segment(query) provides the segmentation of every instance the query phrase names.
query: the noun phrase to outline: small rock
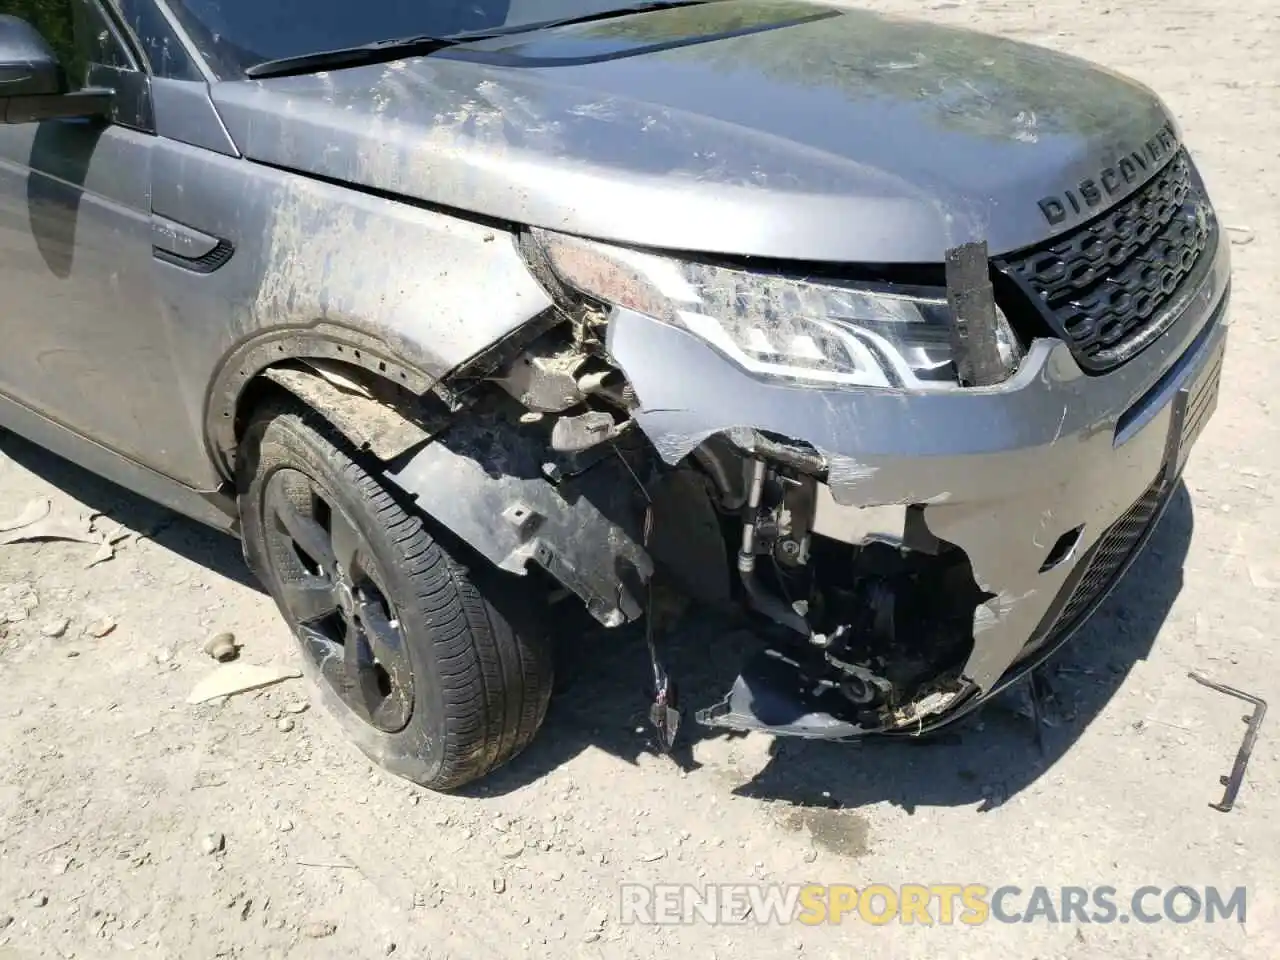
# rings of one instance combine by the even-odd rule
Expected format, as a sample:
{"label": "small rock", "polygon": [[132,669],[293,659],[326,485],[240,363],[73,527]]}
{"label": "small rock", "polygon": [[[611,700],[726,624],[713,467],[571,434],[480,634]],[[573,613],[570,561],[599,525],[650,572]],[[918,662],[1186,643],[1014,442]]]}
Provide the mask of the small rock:
{"label": "small rock", "polygon": [[492,887],[494,892],[500,894],[505,892],[506,888],[506,879],[500,875],[492,877]]}
{"label": "small rock", "polygon": [[294,822],[287,818],[281,821],[279,825],[279,830],[282,832],[291,832],[294,828]]}
{"label": "small rock", "polygon": [[75,658],[80,656],[79,651],[74,649],[68,649],[65,653],[66,658]]}
{"label": "small rock", "polygon": [[154,653],[152,658],[159,664],[167,664],[173,659],[173,650],[166,646],[158,648]]}
{"label": "small rock", "polygon": [[14,923],[14,916],[9,914],[0,914],[0,931],[2,931]]}
{"label": "small rock", "polygon": [[638,859],[642,862],[652,862],[660,860],[666,857],[666,850],[656,850],[639,855]]}
{"label": "small rock", "polygon": [[70,624],[70,618],[63,617],[46,622],[40,629],[40,633],[45,637],[52,638],[57,638],[62,636],[67,630]]}
{"label": "small rock", "polygon": [[329,921],[314,921],[304,924],[301,928],[302,935],[311,939],[322,939],[333,935],[337,929],[337,925]]}
{"label": "small rock", "polygon": [[98,638],[104,637],[111,633],[117,626],[116,622],[112,617],[104,616],[96,619],[85,625],[84,632],[87,636]]}
{"label": "small rock", "polygon": [[587,919],[588,929],[598,931],[603,929],[607,923],[610,915],[607,907],[601,906],[597,906],[588,913]]}
{"label": "small rock", "polygon": [[601,938],[601,932],[593,930],[586,933],[583,938],[583,942],[588,943],[593,943],[597,941]]}
{"label": "small rock", "polygon": [[267,708],[265,712],[266,717],[271,720],[277,720],[281,717],[282,713],[281,709],[277,706],[273,705]]}
{"label": "small rock", "polygon": [[803,855],[803,861],[806,863],[812,863],[816,861],[818,856],[816,849],[812,848],[807,849]]}
{"label": "small rock", "polygon": [[218,832],[206,834],[201,840],[201,849],[207,855],[213,855],[225,849],[225,835]]}
{"label": "small rock", "polygon": [[282,733],[290,733],[295,727],[295,722],[291,719],[287,717],[283,717],[276,721],[276,729]]}
{"label": "small rock", "polygon": [[204,653],[219,662],[228,662],[237,658],[240,646],[236,641],[234,633],[229,632],[220,632],[209,639],[203,647]]}
{"label": "small rock", "polygon": [[54,868],[54,874],[60,876],[66,874],[74,862],[74,858],[67,857],[60,860]]}
{"label": "small rock", "polygon": [[525,847],[523,839],[518,836],[506,836],[498,845],[498,851],[500,856],[505,859],[516,859],[522,855]]}
{"label": "small rock", "polygon": [[1255,234],[1254,230],[1246,226],[1227,226],[1227,229],[1231,243],[1237,245],[1246,245],[1252,242],[1255,238]]}
{"label": "small rock", "polygon": [[309,709],[310,704],[306,701],[299,700],[290,702],[283,708],[286,713],[297,715],[304,713]]}
{"label": "small rock", "polygon": [[383,948],[384,955],[392,955],[397,949],[397,945],[395,941],[388,938],[384,943]]}
{"label": "small rock", "polygon": [[42,892],[34,892],[29,896],[29,901],[33,907],[42,908],[49,904],[49,896]]}

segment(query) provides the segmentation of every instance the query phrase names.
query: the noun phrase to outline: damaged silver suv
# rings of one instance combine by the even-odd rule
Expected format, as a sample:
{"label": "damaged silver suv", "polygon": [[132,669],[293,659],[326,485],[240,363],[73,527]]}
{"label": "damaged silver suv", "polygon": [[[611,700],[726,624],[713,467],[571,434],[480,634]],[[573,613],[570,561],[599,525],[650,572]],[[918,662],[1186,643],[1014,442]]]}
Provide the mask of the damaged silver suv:
{"label": "damaged silver suv", "polygon": [[[1073,58],[977,34],[785,0],[477,0],[416,4],[385,0],[0,0],[0,423],[104,476],[242,538],[245,556],[290,623],[319,696],[367,754],[401,776],[443,790],[482,776],[529,744],[546,711],[552,678],[545,625],[549,597],[576,596],[606,628],[642,619],[655,581],[753,622],[762,642],[723,701],[696,714],[703,724],[828,739],[928,731],[959,716],[1049,655],[1088,617],[1146,540],[1215,401],[1227,329],[1228,253],[1200,177],[1167,110],[1149,89]],[[680,713],[654,642],[654,720],[668,742]]]}

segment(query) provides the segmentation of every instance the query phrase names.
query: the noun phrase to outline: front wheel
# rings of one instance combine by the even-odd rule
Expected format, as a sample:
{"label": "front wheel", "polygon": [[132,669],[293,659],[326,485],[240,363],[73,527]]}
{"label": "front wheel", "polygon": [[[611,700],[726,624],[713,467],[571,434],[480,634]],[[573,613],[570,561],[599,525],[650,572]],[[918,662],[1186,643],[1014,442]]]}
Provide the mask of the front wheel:
{"label": "front wheel", "polygon": [[480,557],[472,570],[464,548],[431,534],[422,516],[401,506],[375,470],[361,464],[346,440],[315,412],[289,405],[273,405],[258,412],[248,425],[238,460],[239,503],[246,560],[273,596],[300,643],[304,668],[321,702],[364,753],[387,770],[434,790],[453,789],[488,773],[527,747],[544,718],[552,683],[551,653],[536,624],[524,581],[488,567]]}

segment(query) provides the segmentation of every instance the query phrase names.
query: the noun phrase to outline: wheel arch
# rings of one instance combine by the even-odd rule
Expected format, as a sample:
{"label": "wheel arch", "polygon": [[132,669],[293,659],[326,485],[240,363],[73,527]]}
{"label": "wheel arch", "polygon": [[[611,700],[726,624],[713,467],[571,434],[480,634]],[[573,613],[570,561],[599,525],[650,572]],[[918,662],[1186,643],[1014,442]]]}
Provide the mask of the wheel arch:
{"label": "wheel arch", "polygon": [[[291,384],[284,382],[278,371],[298,369],[300,365],[316,362],[339,365],[366,381],[381,382],[388,392],[399,391],[421,396],[434,386],[438,380],[403,359],[383,340],[368,333],[333,324],[321,323],[305,327],[274,328],[243,342],[228,353],[210,382],[205,405],[204,427],[206,447],[216,468],[225,480],[234,480],[236,452],[242,434],[244,419],[265,388],[285,389],[324,417],[359,446],[361,437],[351,435],[350,423],[336,422],[332,403],[324,403],[325,397],[334,398],[317,385],[308,391],[296,377]],[[378,400],[367,401],[371,408],[394,409]],[[311,382],[326,383],[319,373],[310,373]]]}
{"label": "wheel arch", "polygon": [[494,410],[454,418],[446,399],[450,388],[400,360],[379,340],[343,329],[338,336],[312,327],[262,336],[232,352],[211,391],[206,418],[214,461],[234,482],[241,429],[264,391],[283,391],[322,418],[360,450],[381,463],[385,479],[420,511],[502,571],[523,575],[533,563],[585,601],[589,612],[608,627],[642,616],[644,587],[653,572],[653,563],[643,545],[642,514],[636,503],[635,470],[619,452],[553,484],[548,480],[546,439],[524,430]]}

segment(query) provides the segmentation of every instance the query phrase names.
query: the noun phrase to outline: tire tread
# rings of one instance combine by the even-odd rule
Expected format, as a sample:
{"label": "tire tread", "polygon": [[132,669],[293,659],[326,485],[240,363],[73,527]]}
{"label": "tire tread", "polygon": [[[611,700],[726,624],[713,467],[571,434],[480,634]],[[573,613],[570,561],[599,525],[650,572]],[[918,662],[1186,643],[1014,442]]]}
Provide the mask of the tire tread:
{"label": "tire tread", "polygon": [[391,493],[374,464],[363,464],[361,455],[317,412],[289,403],[275,403],[256,412],[247,436],[265,436],[267,430],[284,430],[319,453],[368,512],[368,519],[382,527],[396,554],[393,558],[412,584],[416,606],[428,616],[433,673],[443,704],[442,761],[426,786],[440,790],[453,789],[482,776],[511,759],[529,745],[545,717],[552,683],[550,654],[541,635],[524,635],[513,620],[529,619],[506,612],[519,610],[523,603],[496,604],[486,589],[517,593],[524,584],[487,566],[487,561],[475,557],[476,572],[458,558],[465,548],[441,545],[444,537],[434,536],[423,516],[406,507]]}

